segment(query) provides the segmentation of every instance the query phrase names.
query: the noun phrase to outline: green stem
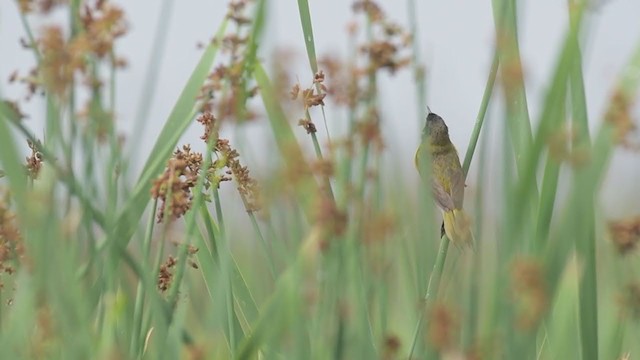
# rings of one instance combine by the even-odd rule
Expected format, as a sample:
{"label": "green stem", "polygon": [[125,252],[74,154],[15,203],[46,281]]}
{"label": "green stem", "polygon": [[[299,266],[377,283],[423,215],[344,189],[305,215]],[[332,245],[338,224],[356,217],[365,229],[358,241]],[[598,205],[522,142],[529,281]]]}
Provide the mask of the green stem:
{"label": "green stem", "polygon": [[[258,236],[266,254],[267,254],[267,259],[269,264],[269,268],[272,279],[275,280],[276,278],[276,271],[275,264],[273,256],[273,250],[264,237],[254,214],[253,211],[248,211],[249,216],[254,230]],[[244,202],[244,195],[243,200]]]}
{"label": "green stem", "polygon": [[[445,234],[441,239],[438,254],[432,271],[424,298],[423,297],[424,304],[421,309],[417,323],[414,332],[409,358],[411,358],[416,346],[422,326],[423,318],[426,310],[430,305],[430,300],[437,297],[439,286],[443,272],[450,241]],[[491,99],[499,65],[498,51],[496,50],[493,60],[490,74],[487,80],[483,97],[467,151],[465,157],[463,164],[463,171],[466,177],[471,163],[481,131],[489,104]]]}
{"label": "green stem", "polygon": [[23,25],[23,27],[26,33],[29,40],[29,45],[32,47],[36,61],[39,65],[41,62],[42,56],[37,46],[37,44],[34,36],[30,26],[26,17],[26,13],[20,12],[20,19]]}
{"label": "green stem", "polygon": [[493,59],[489,76],[487,80],[480,108],[477,116],[475,125],[471,135],[471,138],[465,156],[463,164],[463,170],[465,177],[468,173],[473,156],[474,155],[481,131],[493,91],[499,66],[499,54],[497,50],[494,53]]}
{"label": "green stem", "polygon": [[47,161],[49,165],[53,167],[61,181],[66,185],[71,193],[76,196],[87,210],[91,213],[91,217],[101,228],[106,229],[105,215],[98,210],[91,202],[88,197],[75,179],[72,170],[64,170],[56,160],[56,156],[45,147],[39,144],[34,135],[19,121],[11,119],[11,123],[28,139],[34,143],[39,151]]}
{"label": "green stem", "polygon": [[[136,292],[136,299],[134,304],[133,327],[131,337],[130,352],[132,356],[137,357],[141,356],[141,341],[144,337],[144,333],[141,333],[143,316],[143,308],[145,295],[142,281],[139,281]],[[150,251],[151,237],[152,239],[155,221],[157,205],[157,199],[155,199],[148,220],[144,238],[142,245],[142,249],[143,259],[147,259]],[[146,266],[147,261],[144,262]]]}
{"label": "green stem", "polygon": [[[422,322],[425,316],[425,312],[428,307],[430,299],[437,296],[449,246],[450,242],[446,235],[442,237],[439,248],[438,253],[429,281],[425,295],[423,299],[424,305],[422,306],[414,332],[409,359],[413,359],[413,353],[415,349],[422,326]],[[432,292],[434,293],[432,298]]]}

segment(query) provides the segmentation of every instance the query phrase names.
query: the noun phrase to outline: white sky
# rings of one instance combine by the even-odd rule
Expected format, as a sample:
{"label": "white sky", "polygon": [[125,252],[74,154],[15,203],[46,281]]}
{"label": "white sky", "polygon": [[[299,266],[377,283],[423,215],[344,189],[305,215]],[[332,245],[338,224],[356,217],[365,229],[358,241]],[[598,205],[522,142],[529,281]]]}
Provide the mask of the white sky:
{"label": "white sky", "polygon": [[[427,104],[448,121],[453,141],[463,155],[477,113],[491,60],[494,30],[490,1],[467,0],[433,1],[417,1],[421,54],[428,67]],[[211,38],[226,10],[226,0],[182,0],[174,2],[166,50],[150,117],[150,125],[144,135],[128,135],[149,149],[201,54],[195,44]],[[609,0],[590,13],[586,22],[588,39],[583,45],[586,89],[589,115],[593,126],[597,125],[616,77],[640,39],[640,0]],[[539,115],[543,98],[567,24],[566,0],[529,0],[520,2],[520,40],[530,112],[534,120]],[[141,94],[143,80],[159,13],[161,1],[122,1],[114,1],[125,9],[131,26],[128,35],[118,44],[118,52],[128,58],[129,66],[118,78],[118,120],[121,130],[130,132]],[[394,77],[383,76],[381,84],[382,114],[390,150],[402,171],[411,171],[413,152],[418,140],[417,129],[422,120],[416,118],[415,94],[411,74],[407,70]],[[266,60],[275,47],[292,48],[298,55],[299,64],[290,70],[305,83],[311,76],[306,59],[296,1],[271,0],[268,26],[260,54]],[[5,98],[16,99],[24,96],[24,89],[17,85],[8,86],[6,82],[12,70],[21,69],[23,73],[34,63],[32,54],[22,49],[17,40],[24,35],[14,0],[2,0],[0,5],[0,91]],[[618,152],[612,164],[611,175],[605,185],[603,196],[606,214],[619,217],[631,210],[640,211],[639,181],[640,177],[640,155]],[[352,16],[350,0],[310,0],[311,11],[318,54],[347,54],[345,29]],[[390,18],[408,25],[406,1],[379,0]],[[33,100],[25,109],[31,115],[30,124],[38,132],[43,105]],[[330,128],[346,121],[333,114],[330,102],[327,107]],[[200,128],[194,127],[184,135],[188,141],[196,143]],[[248,132],[259,139],[267,124],[256,124]],[[488,121],[499,121],[500,109],[494,108]],[[36,31],[44,25],[41,19],[31,18]],[[261,149],[251,149],[254,155],[261,153]],[[57,20],[65,17],[63,13],[56,13]]]}

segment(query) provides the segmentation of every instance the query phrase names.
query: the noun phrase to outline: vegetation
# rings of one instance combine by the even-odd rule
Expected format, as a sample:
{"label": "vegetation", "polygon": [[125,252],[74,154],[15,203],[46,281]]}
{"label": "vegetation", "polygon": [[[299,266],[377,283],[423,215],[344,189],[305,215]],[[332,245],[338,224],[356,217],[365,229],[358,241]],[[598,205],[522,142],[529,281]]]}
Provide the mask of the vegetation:
{"label": "vegetation", "polygon": [[[634,149],[632,110],[640,80],[640,44],[612,90],[607,110],[589,131],[580,44],[587,3],[571,0],[566,8],[571,18],[544,103],[531,105],[542,109],[540,119],[530,119],[519,50],[515,0],[493,0],[496,40],[494,59],[463,166],[466,173],[472,161],[486,167],[489,142],[501,143],[497,177],[500,191],[489,196],[487,173],[466,180],[478,190],[465,206],[474,220],[475,250],[461,251],[442,237],[428,182],[416,188],[408,178],[390,175],[381,123],[395,120],[381,116],[378,83],[379,74],[413,71],[418,120],[426,116],[426,75],[419,54],[416,18],[410,18],[409,30],[393,20],[372,0],[353,1],[354,23],[347,35],[354,51],[349,61],[317,55],[312,24],[328,19],[312,18],[307,0],[297,1],[311,77],[295,83],[284,65],[266,69],[260,49],[269,3],[265,0],[234,0],[184,87],[142,167],[130,163],[137,154],[135,140],[122,139],[115,127],[117,73],[125,64],[113,45],[128,31],[124,12],[110,1],[18,1],[27,39],[24,46],[35,55],[35,69],[19,69],[11,80],[23,83],[31,96],[43,96],[46,105],[45,136],[37,139],[16,102],[0,101],[0,299],[0,350],[3,358],[173,358],[500,359],[623,359],[640,352],[637,335],[640,312],[640,279],[636,250],[640,235],[640,216],[611,220],[599,211],[598,196],[610,157],[617,148]],[[273,148],[253,149],[242,133],[245,122],[268,122]],[[144,97],[137,112],[137,132],[147,124],[157,57],[150,62]],[[31,17],[47,16],[54,8],[68,10],[70,22],[32,32]],[[248,170],[246,153],[269,152],[266,175]],[[327,126],[325,106],[344,109],[345,132]],[[489,106],[501,97],[504,117],[485,119]],[[183,132],[196,121],[203,136],[183,142]],[[559,197],[558,182],[566,176],[569,196]],[[488,122],[501,130],[498,140],[482,128]],[[153,49],[160,54],[165,36],[160,29]],[[238,136],[226,140],[220,129],[235,129]],[[238,203],[247,211],[242,217],[232,216]],[[190,145],[202,141],[207,145],[203,154]],[[497,210],[497,222],[483,213]]]}

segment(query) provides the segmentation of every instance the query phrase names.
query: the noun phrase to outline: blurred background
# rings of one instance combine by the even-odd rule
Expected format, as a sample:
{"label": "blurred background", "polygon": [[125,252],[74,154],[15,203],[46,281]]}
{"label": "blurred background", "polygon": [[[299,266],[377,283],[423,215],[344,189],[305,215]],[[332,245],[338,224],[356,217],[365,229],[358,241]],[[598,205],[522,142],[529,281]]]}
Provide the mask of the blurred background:
{"label": "blurred background", "polygon": [[[179,351],[195,351],[189,335],[220,358],[262,352],[265,358],[308,358],[318,350],[351,358],[383,358],[387,347],[403,359],[415,354],[481,354],[487,346],[488,360],[527,352],[539,358],[623,358],[625,351],[635,351],[640,304],[637,252],[640,236],[640,138],[634,128],[640,109],[635,102],[640,81],[640,2],[636,0],[591,1],[580,24],[580,48],[568,34],[568,0],[502,1],[379,1],[384,17],[369,1],[311,0],[308,19],[305,1],[266,0],[242,14],[243,1],[112,1],[124,10],[129,29],[106,59],[102,29],[122,34],[115,7],[100,19],[102,0],[0,1],[0,98],[17,101],[28,118],[12,124],[23,156],[15,156],[9,130],[0,134],[0,163],[15,202],[0,200],[0,209],[16,207],[20,228],[14,229],[16,263],[22,264],[21,231],[34,267],[18,267],[18,276],[34,280],[34,286],[17,286],[15,317],[0,317],[0,328],[15,337],[0,336],[0,349],[30,349],[31,329],[44,328],[35,314],[50,307],[60,327],[48,332],[76,358],[128,347],[132,357],[145,355],[152,330],[150,355],[178,358]],[[463,159],[482,103],[490,103],[465,189],[465,204],[477,237],[478,251],[461,252],[440,235],[440,213],[434,219],[429,184],[421,183],[413,163],[428,107],[447,121],[452,140]],[[198,155],[168,154],[187,143],[200,153],[210,132],[215,140],[215,169],[204,172]],[[45,146],[33,145],[28,169],[39,169],[45,156],[45,175],[36,181],[22,181],[19,170],[27,154],[30,130]],[[316,85],[328,87],[326,98],[311,91],[314,79],[304,42],[313,44],[327,83],[318,72]],[[497,36],[500,40],[500,72],[491,101],[482,99],[491,70]],[[44,6],[67,3],[46,16],[19,13],[18,4]],[[27,99],[29,78],[42,82],[51,96]],[[520,66],[513,49],[520,48],[528,109],[522,107]],[[261,213],[249,203],[259,185],[266,199]],[[22,48],[30,41],[24,29],[32,29],[42,52]],[[225,17],[230,20],[220,43],[211,41]],[[333,78],[326,57],[339,60],[342,72]],[[298,126],[300,117],[316,123],[317,135]],[[218,120],[207,110],[195,121],[203,103],[195,95],[203,94]],[[586,111],[594,143],[586,147],[584,127]],[[180,220],[160,224],[154,212],[159,202],[159,212]],[[503,6],[505,22],[496,26],[492,9]],[[425,90],[419,90],[415,64],[424,70]],[[72,15],[76,21],[72,42],[64,43]],[[313,26],[314,41],[304,37],[301,22]],[[0,293],[0,303],[13,304],[13,290]],[[126,59],[126,68],[114,72],[116,55]],[[248,33],[259,42],[255,64],[253,43],[244,43]],[[295,102],[287,94],[297,82],[301,91]],[[239,102],[260,83],[259,96]],[[530,124],[535,131],[532,144],[524,138]],[[537,126],[543,111],[548,115],[540,132]],[[580,97],[583,72],[586,98]],[[70,96],[64,96],[65,86],[74,86]],[[441,342],[431,335],[452,335]],[[210,44],[202,63],[203,44]]]}
{"label": "blurred background", "polygon": [[[120,131],[130,140],[140,142],[140,160],[145,158],[202,51],[196,44],[208,42],[226,12],[226,1],[190,0],[186,2],[166,1],[113,1],[125,10],[130,32],[117,44],[117,52],[126,58],[128,67],[118,75],[116,120]],[[417,39],[422,62],[426,69],[427,105],[447,120],[453,140],[462,155],[465,151],[491,64],[495,35],[491,6],[487,2],[455,0],[451,1],[417,1],[415,13],[419,35]],[[600,0],[592,5],[585,21],[583,51],[584,74],[589,117],[592,129],[600,122],[618,73],[630,56],[640,32],[637,16],[640,12],[640,2],[636,0]],[[568,23],[565,1],[552,0],[520,1],[519,12],[519,38],[530,114],[533,121],[537,122],[543,100]],[[424,119],[416,116],[417,102],[412,71],[405,69],[392,76],[383,74],[380,79],[380,99],[387,153],[397,168],[391,171],[409,174],[411,182],[417,182],[417,175],[413,168],[413,155]],[[312,80],[302,40],[303,36],[296,1],[269,1],[268,18],[259,56],[269,64],[277,54],[287,54],[287,69],[306,87]],[[19,40],[25,36],[16,3],[9,0],[0,2],[0,74],[3,96],[13,100],[23,99],[27,90],[20,84],[5,85],[16,68],[24,75],[35,63],[32,53],[22,48]],[[640,211],[640,157],[628,151],[617,149],[602,194],[603,212],[612,217]],[[318,57],[331,56],[346,58],[350,52],[345,30],[353,21],[351,2],[340,0],[311,0],[310,4]],[[141,99],[148,95],[142,93],[145,75],[150,62],[152,45],[158,27],[168,28],[167,37],[155,79],[156,89],[147,126],[142,134],[133,134],[136,112]],[[257,145],[247,147],[248,163],[259,171],[260,156],[268,156],[263,147],[268,124],[263,118],[244,126],[247,136]],[[405,1],[385,0],[379,2],[389,19],[405,25],[410,23],[410,12]],[[31,115],[27,123],[38,135],[42,135],[44,103],[41,97],[22,104],[24,112]],[[503,127],[491,124],[503,118],[501,99],[497,96],[488,113],[488,128],[495,133]],[[328,125],[332,132],[345,126],[346,118],[329,103],[326,108]],[[66,18],[66,12],[58,11],[46,20],[31,15],[32,27],[37,30]],[[197,139],[200,130],[196,123],[183,138],[198,148],[204,147]],[[160,25],[159,21],[163,5],[170,14]],[[326,144],[326,133],[321,125],[320,138]],[[470,179],[480,169],[472,165]]]}

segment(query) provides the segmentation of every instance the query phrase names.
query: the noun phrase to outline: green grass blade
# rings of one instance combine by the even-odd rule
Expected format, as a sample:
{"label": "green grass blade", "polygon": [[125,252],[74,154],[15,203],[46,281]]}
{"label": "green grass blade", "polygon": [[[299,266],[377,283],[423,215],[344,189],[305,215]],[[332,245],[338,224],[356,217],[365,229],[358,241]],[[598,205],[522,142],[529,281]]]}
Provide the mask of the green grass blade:
{"label": "green grass blade", "polygon": [[25,210],[23,205],[26,205],[27,180],[26,171],[19,159],[23,158],[19,154],[10,129],[8,125],[11,121],[14,123],[20,121],[18,114],[9,107],[6,102],[0,100],[0,160],[4,173],[8,180],[19,208],[21,208],[21,212]]}
{"label": "green grass blade", "polygon": [[318,68],[316,54],[314,38],[312,25],[310,13],[308,0],[298,0],[299,17],[300,17],[302,27],[304,36],[304,41],[309,62],[311,69],[314,74],[318,72]]}

